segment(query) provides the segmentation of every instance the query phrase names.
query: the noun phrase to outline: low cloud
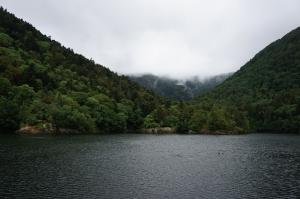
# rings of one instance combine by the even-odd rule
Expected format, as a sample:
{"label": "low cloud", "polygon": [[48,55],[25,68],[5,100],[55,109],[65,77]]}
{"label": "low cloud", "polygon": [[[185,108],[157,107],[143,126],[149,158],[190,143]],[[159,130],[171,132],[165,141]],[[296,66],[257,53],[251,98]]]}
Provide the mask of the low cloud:
{"label": "low cloud", "polygon": [[176,0],[113,0],[109,1],[99,0],[67,0],[63,1],[53,0],[29,0],[25,1],[15,0],[0,0],[0,5],[6,8],[11,12],[31,23],[44,33],[68,47],[119,73],[126,74],[133,74],[150,73],[179,78],[184,78],[196,75],[202,77],[235,71],[269,43],[281,37],[288,32],[300,25],[300,1],[296,0],[250,0],[246,1],[232,0],[221,1],[217,0],[188,0],[184,1]]}

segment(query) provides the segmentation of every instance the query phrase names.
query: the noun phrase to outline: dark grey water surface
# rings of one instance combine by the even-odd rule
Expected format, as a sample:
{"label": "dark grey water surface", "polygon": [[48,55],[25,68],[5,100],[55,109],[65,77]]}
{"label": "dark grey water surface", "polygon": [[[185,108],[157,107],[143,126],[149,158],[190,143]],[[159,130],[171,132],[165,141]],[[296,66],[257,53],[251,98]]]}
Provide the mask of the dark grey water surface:
{"label": "dark grey water surface", "polygon": [[94,135],[82,136],[16,136],[0,135],[0,198],[173,198],[300,198],[300,136],[292,135],[252,134],[242,136],[166,135],[159,136],[153,135],[114,135],[98,136]]}

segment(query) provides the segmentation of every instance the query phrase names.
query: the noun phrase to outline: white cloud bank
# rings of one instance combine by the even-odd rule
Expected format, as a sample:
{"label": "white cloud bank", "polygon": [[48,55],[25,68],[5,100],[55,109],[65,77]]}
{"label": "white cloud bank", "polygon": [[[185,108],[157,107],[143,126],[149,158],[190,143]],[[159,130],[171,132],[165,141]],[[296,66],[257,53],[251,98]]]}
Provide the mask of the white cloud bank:
{"label": "white cloud bank", "polygon": [[127,74],[150,73],[179,78],[184,78],[197,75],[201,77],[235,71],[269,43],[281,37],[288,32],[300,25],[300,1],[296,0],[186,0],[113,0],[106,1],[102,0],[42,0],[0,0],[0,4],[11,12],[31,23],[44,33],[56,40],[95,61],[106,66],[119,73]]}

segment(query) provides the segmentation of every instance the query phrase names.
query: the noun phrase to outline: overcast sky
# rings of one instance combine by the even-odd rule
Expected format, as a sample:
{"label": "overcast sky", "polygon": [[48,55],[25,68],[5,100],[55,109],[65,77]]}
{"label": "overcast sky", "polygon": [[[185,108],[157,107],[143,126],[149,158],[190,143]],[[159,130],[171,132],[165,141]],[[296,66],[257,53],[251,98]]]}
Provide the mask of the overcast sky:
{"label": "overcast sky", "polygon": [[269,43],[283,36],[300,25],[300,0],[294,0],[87,0],[0,0],[0,4],[19,17],[31,23],[45,34],[60,42],[65,46],[72,48],[77,52],[121,74],[133,74],[150,73],[179,78],[184,78],[197,75],[201,77],[235,71]]}

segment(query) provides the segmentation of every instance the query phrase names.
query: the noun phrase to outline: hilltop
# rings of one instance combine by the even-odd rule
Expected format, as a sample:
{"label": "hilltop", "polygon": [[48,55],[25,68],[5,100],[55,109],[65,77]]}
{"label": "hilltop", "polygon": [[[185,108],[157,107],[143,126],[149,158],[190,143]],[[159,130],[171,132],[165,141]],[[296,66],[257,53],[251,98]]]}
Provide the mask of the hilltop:
{"label": "hilltop", "polygon": [[299,132],[300,126],[300,27],[287,34],[282,38],[270,44],[256,55],[237,72],[210,92],[205,96],[216,101],[226,101],[248,112],[248,116],[251,122],[252,128],[259,131],[290,132]]}
{"label": "hilltop", "polygon": [[183,80],[172,78],[156,76],[156,75],[149,74],[130,76],[130,79],[136,82],[140,85],[148,89],[153,90],[156,94],[175,100],[190,100],[197,96],[205,94],[207,92],[223,82],[234,73],[228,73],[205,78],[200,80],[198,77],[190,78]]}

